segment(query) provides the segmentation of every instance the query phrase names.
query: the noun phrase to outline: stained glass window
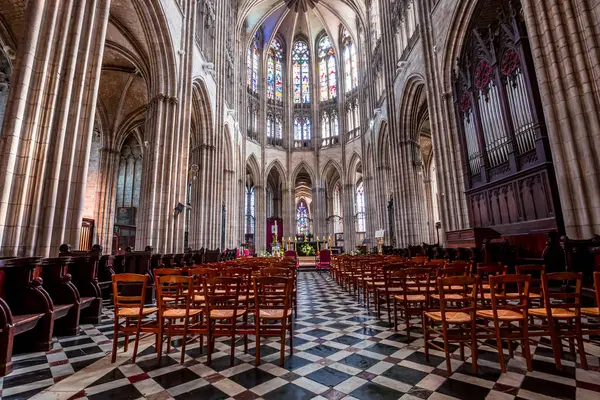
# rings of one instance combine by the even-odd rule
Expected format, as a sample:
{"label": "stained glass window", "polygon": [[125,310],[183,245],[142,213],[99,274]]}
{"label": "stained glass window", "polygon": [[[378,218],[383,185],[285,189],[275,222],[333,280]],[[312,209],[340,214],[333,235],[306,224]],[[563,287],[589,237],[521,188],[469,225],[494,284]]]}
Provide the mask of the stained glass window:
{"label": "stained glass window", "polygon": [[305,200],[301,199],[298,203],[297,208],[296,221],[297,219],[297,235],[309,235],[309,215],[307,206]]}
{"label": "stained glass window", "polygon": [[357,74],[358,76],[357,63],[356,48],[349,33],[347,29],[343,28],[342,35],[343,56],[344,62],[344,86],[347,93],[358,86],[358,81]]}
{"label": "stained glass window", "polygon": [[258,83],[259,58],[259,37],[258,32],[254,36],[252,42],[248,48],[247,59],[247,88],[255,93],[257,91]]}
{"label": "stained glass window", "polygon": [[371,34],[372,44],[375,45],[379,39],[381,33],[380,22],[379,9],[378,0],[371,0],[370,13],[370,20]]}
{"label": "stained glass window", "polygon": [[343,219],[342,221],[343,212],[341,204],[341,186],[339,182],[335,184],[333,191],[333,204],[334,226],[334,233],[343,233]]}
{"label": "stained glass window", "polygon": [[294,118],[294,140],[300,141],[303,140],[311,140],[311,123],[310,118],[298,116]]}
{"label": "stained glass window", "polygon": [[357,183],[356,190],[355,198],[356,224],[356,232],[366,232],[365,204],[364,195],[364,188],[362,180]]}
{"label": "stained glass window", "polygon": [[246,234],[254,234],[255,230],[255,193],[254,186],[246,188],[246,202],[245,206],[246,224]]}
{"label": "stained glass window", "polygon": [[267,118],[267,130],[266,128],[268,138],[272,138],[273,136],[273,117],[270,115],[268,115]]}
{"label": "stained glass window", "polygon": [[328,36],[324,36],[319,42],[318,47],[319,70],[320,80],[320,100],[323,101],[334,99],[337,94],[336,69],[335,60],[335,52]]}
{"label": "stained glass window", "polygon": [[323,116],[322,121],[322,137],[323,139],[328,138],[331,136],[330,126],[329,119],[329,115],[325,113]]}
{"label": "stained glass window", "polygon": [[280,139],[282,139],[282,135],[283,127],[282,120],[280,116],[276,116],[275,121],[275,138]]}
{"label": "stained glass window", "polygon": [[339,136],[339,123],[337,114],[333,114],[331,118],[331,136],[334,137]]}
{"label": "stained glass window", "polygon": [[283,59],[283,52],[281,42],[276,38],[270,48],[268,53],[267,62],[267,95],[268,99],[282,101],[283,95],[283,69],[282,65]]}
{"label": "stained glass window", "polygon": [[310,58],[308,46],[306,42],[299,40],[294,43],[292,58],[293,66],[293,81],[294,103],[310,103]]}

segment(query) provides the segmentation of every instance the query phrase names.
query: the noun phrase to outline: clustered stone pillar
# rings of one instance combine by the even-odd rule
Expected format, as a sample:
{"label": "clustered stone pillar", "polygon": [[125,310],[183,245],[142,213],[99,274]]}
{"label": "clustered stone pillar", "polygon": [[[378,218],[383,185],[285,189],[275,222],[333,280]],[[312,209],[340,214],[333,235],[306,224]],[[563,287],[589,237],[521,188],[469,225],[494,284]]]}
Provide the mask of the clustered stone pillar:
{"label": "clustered stone pillar", "polygon": [[15,66],[0,147],[0,173],[3,178],[0,184],[0,253],[4,255],[49,255],[58,251],[58,246],[65,241],[73,241],[78,244],[87,166],[89,156],[101,63],[111,0],[67,0],[59,2],[49,2],[42,0],[30,0],[25,11],[27,29],[18,46]]}
{"label": "clustered stone pillar", "polygon": [[343,222],[344,236],[344,247],[347,252],[354,250],[356,246],[356,235],[354,202],[355,192],[355,185],[352,183],[347,183],[344,185],[343,196],[343,200],[344,218]]}
{"label": "clustered stone pillar", "polygon": [[98,222],[96,226],[96,233],[97,243],[106,249],[112,248],[112,243],[116,204],[116,183],[118,174],[119,166],[120,153],[116,150],[108,148],[102,148],[100,151],[100,171],[104,171],[100,176],[100,181],[98,187],[96,213],[95,217]]}

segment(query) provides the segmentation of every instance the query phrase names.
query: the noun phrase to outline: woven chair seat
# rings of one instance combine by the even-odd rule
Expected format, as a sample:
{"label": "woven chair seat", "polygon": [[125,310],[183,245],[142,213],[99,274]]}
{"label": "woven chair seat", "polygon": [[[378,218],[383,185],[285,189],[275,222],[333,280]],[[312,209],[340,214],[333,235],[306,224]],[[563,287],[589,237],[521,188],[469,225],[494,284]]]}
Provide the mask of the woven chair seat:
{"label": "woven chair seat", "polygon": [[[553,308],[551,310],[553,318],[560,319],[567,319],[576,318],[576,313],[568,309],[562,308]],[[545,308],[535,308],[529,310],[529,314],[533,316],[547,318],[547,312]]]}
{"label": "woven chair seat", "polygon": [[[469,314],[462,312],[449,312],[445,312],[446,316],[446,323],[456,324],[471,323],[471,318]],[[442,312],[426,312],[425,315],[437,322],[442,322]]]}
{"label": "woven chair seat", "polygon": [[[523,320],[524,318],[523,314],[515,311],[509,310],[498,310],[497,312],[499,320],[504,321],[516,321]],[[493,310],[478,310],[476,313],[478,317],[489,319],[494,319]]]}
{"label": "woven chair seat", "polygon": [[[184,318],[186,315],[186,310],[184,309],[170,309],[164,311],[161,316],[165,318]],[[195,316],[203,312],[201,311],[203,310],[195,309],[190,309],[189,312],[188,316]]]}
{"label": "woven chair seat", "polygon": [[[120,317],[135,317],[139,316],[140,309],[135,307],[133,308],[122,308],[118,310],[117,315]],[[142,316],[146,316],[155,312],[159,309],[155,307],[149,307],[147,308],[143,308],[142,311]]]}

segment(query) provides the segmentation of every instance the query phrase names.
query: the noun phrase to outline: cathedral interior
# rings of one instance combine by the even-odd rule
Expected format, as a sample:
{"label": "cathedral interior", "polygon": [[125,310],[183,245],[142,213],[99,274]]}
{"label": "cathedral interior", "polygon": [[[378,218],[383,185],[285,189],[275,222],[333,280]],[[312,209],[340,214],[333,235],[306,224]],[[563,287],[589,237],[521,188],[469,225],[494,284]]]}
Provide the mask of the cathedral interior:
{"label": "cathedral interior", "polygon": [[[473,269],[498,264],[519,275],[519,266],[543,265],[542,275],[565,282],[554,287],[578,293],[578,308],[599,306],[600,269],[600,0],[0,0],[0,399],[76,399],[291,398],[361,399],[528,398],[600,399],[600,331],[589,331],[575,353],[579,322],[557,357],[555,335],[532,343],[533,370],[524,362],[530,350],[509,347],[511,360],[498,365],[497,350],[479,350],[479,373],[470,372],[478,357],[465,361],[463,342],[452,351],[453,373],[447,373],[444,352],[435,350],[425,359],[428,325],[422,315],[420,330],[410,337],[408,325],[392,323],[390,298],[380,315],[378,289],[369,290],[370,273],[351,269],[385,260],[470,261]],[[282,260],[286,251],[294,253],[294,353],[279,367],[279,342],[238,344],[235,361],[229,366],[229,343],[218,339],[212,366],[196,343],[188,351],[169,335],[169,351],[155,362],[158,344],[143,336],[132,357],[126,335],[116,363],[109,362],[116,349],[118,313],[115,274],[134,271],[151,277],[147,286],[159,287],[157,268],[250,260]],[[27,291],[45,295],[46,312],[34,319],[37,301]],[[63,299],[60,284],[74,293],[74,307],[61,309]],[[253,364],[255,348],[266,348],[262,366]],[[76,269],[83,256],[94,271]],[[544,301],[553,291],[538,281]],[[81,288],[86,275],[95,295]],[[73,329],[61,329],[72,316]],[[42,325],[49,332],[43,343]]]}

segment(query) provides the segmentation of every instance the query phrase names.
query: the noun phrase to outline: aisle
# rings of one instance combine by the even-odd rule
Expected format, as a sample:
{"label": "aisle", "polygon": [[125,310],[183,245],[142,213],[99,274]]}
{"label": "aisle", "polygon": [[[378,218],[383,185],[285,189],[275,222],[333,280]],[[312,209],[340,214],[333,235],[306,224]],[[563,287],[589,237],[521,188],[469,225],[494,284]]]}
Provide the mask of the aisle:
{"label": "aisle", "polygon": [[[138,357],[135,365],[129,360],[100,376],[95,368],[106,367],[106,358],[67,378],[70,385],[61,386],[80,398],[116,400],[142,398],[155,400],[174,399],[236,399],[241,400],[263,398],[268,400],[293,399],[428,399],[440,399],[449,396],[464,399],[538,398],[536,393],[570,399],[580,398],[591,399],[600,398],[599,358],[589,355],[590,371],[577,370],[573,361],[566,361],[564,371],[560,373],[555,372],[550,346],[532,346],[534,372],[526,373],[523,360],[518,356],[508,363],[509,372],[501,376],[495,352],[491,349],[480,351],[479,375],[473,376],[469,362],[462,363],[456,355],[452,359],[454,373],[447,378],[444,359],[439,352],[432,352],[429,363],[425,362],[419,330],[411,330],[411,340],[402,332],[396,333],[384,322],[371,315],[324,273],[300,272],[298,281],[299,315],[295,323],[294,356],[287,355],[284,368],[279,367],[278,340],[265,341],[261,348],[263,365],[254,368],[255,342],[251,341],[249,354],[244,354],[241,341],[237,349],[234,368],[229,365],[228,342],[218,342],[211,368],[205,365],[206,356],[198,351],[197,342],[187,349],[185,366],[178,363],[180,354],[177,348],[157,362],[154,346],[147,347]],[[108,322],[98,327],[88,327],[85,333],[106,334],[112,328]],[[95,375],[94,382],[78,388],[79,376]],[[55,390],[60,384],[36,398],[61,398]],[[590,345],[590,351],[600,355],[600,349]]]}

